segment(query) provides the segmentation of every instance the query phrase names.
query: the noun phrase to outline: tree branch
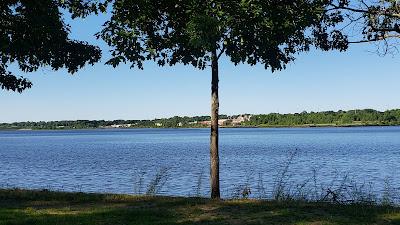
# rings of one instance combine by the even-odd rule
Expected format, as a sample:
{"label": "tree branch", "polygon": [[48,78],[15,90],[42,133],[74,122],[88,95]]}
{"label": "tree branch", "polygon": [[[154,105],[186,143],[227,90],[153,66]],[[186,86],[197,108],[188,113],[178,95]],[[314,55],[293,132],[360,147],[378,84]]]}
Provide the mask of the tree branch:
{"label": "tree branch", "polygon": [[374,25],[369,25],[373,31],[378,32],[395,32],[400,33],[400,28],[397,26],[396,26],[392,28],[388,27],[390,28],[379,28],[372,26]]}
{"label": "tree branch", "polygon": [[217,59],[219,59],[225,51],[225,46],[223,43],[223,46],[217,57]]}
{"label": "tree branch", "polygon": [[341,10],[346,10],[354,12],[367,14],[370,15],[381,15],[389,17],[398,18],[400,19],[400,13],[389,13],[384,10],[376,11],[371,10],[368,6],[364,3],[366,5],[367,9],[359,9],[343,6],[338,6],[333,4],[329,4],[334,8],[328,9],[328,11],[333,10],[338,10],[343,9]]}
{"label": "tree branch", "polygon": [[386,35],[384,36],[375,38],[375,39],[362,40],[358,41],[350,41],[347,43],[351,44],[364,43],[373,42],[385,40],[388,38],[400,38],[400,35]]}

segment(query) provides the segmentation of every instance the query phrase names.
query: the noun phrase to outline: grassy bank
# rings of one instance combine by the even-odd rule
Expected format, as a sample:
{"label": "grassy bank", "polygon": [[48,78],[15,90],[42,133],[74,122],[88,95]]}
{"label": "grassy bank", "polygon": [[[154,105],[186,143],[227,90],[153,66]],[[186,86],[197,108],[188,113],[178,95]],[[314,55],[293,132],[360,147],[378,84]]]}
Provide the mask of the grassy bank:
{"label": "grassy bank", "polygon": [[373,224],[400,224],[400,208],[365,205],[336,205],[324,203],[282,202],[246,200],[213,201],[208,199],[188,198],[156,197],[142,197],[126,195],[112,195],[56,192],[42,191],[10,190],[0,190],[0,224],[37,224],[41,225],[68,224],[108,224],[112,225],[125,224],[221,224],[322,224],[344,224],[348,225]]}

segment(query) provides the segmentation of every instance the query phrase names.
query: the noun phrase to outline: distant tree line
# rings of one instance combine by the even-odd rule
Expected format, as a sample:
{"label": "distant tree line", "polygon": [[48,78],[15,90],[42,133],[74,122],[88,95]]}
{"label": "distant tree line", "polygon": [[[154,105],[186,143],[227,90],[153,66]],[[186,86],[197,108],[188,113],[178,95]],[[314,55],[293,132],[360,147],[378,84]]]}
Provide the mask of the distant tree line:
{"label": "distant tree line", "polygon": [[[210,116],[204,116],[184,117],[174,116],[176,117],[169,118],[149,120],[114,120],[110,121],[102,120],[86,120],[64,121],[51,121],[47,122],[43,121],[37,122],[24,122],[4,123],[0,123],[0,129],[83,129],[106,128],[119,128],[128,128],[132,127],[141,128],[151,128],[162,127],[166,128],[187,127],[207,127],[198,122],[206,121],[210,121]],[[228,115],[221,115],[220,117],[221,119],[228,118]]]}
{"label": "distant tree line", "polygon": [[[362,110],[336,111],[314,112],[305,112],[289,114],[285,114],[273,113],[269,114],[251,115],[250,120],[236,126],[242,127],[267,127],[310,126],[353,126],[357,125],[361,126],[372,125],[400,125],[400,109],[389,110],[382,112],[371,109],[364,109]],[[101,120],[80,120],[72,121],[28,122],[0,123],[0,129],[83,129],[106,128],[172,128],[185,127],[190,128],[207,127],[208,125],[202,124],[203,121],[210,121],[210,116],[206,116],[182,117],[176,116],[170,118],[147,120],[115,120],[111,121]],[[229,119],[236,118],[237,116],[220,115],[219,119]]]}
{"label": "distant tree line", "polygon": [[306,112],[290,114],[282,114],[274,113],[263,115],[253,115],[246,125],[251,126],[325,126],[323,125],[332,126],[372,125],[400,125],[400,109],[389,110],[382,112],[371,109],[365,109],[361,110],[355,110],[343,111],[341,110],[336,112],[332,111],[318,112]]}

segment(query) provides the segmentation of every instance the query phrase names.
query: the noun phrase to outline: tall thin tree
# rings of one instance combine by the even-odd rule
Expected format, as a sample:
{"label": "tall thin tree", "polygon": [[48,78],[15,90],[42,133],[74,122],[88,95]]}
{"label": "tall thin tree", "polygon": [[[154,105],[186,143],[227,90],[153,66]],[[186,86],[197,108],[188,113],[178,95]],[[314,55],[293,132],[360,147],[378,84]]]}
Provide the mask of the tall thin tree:
{"label": "tall thin tree", "polygon": [[189,64],[201,70],[211,66],[211,122],[210,155],[211,198],[220,198],[219,170],[218,131],[218,121],[219,99],[218,92],[219,72],[218,65],[223,55],[236,65],[240,63],[246,63],[251,65],[262,64],[273,71],[284,69],[285,65],[295,59],[294,55],[298,52],[309,50],[311,45],[324,50],[338,49],[344,51],[347,47],[347,38],[338,31],[331,27],[342,20],[342,15],[330,13],[325,10],[329,1],[323,0],[248,0],[242,1],[220,0],[112,0],[111,18],[104,25],[103,30],[98,33],[98,37],[103,39],[111,48],[111,57],[107,63],[115,67],[119,64],[130,62],[131,66],[143,69],[143,63],[148,60],[152,60],[160,66],[172,66],[178,63]]}

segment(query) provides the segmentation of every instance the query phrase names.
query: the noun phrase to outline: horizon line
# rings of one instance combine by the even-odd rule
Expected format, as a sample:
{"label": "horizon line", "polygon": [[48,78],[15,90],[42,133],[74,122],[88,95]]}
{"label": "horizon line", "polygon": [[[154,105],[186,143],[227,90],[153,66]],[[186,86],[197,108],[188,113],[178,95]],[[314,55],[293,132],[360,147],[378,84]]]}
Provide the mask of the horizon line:
{"label": "horizon line", "polygon": [[[30,120],[24,121],[2,122],[0,122],[0,124],[6,124],[21,123],[32,122],[36,123],[41,122],[52,122],[73,121],[119,121],[117,120],[126,121],[152,121],[157,120],[170,119],[176,117],[187,117],[191,118],[196,117],[210,117],[210,115],[206,115],[182,116],[175,115],[175,116],[168,117],[164,117],[148,119],[72,119],[50,120],[39,120],[33,121],[35,120],[29,121]],[[341,110],[334,110],[310,111],[304,110],[300,112],[281,113],[277,112],[263,113],[250,113],[228,114],[221,114],[218,116],[228,116],[228,117],[244,115],[266,115],[273,114],[288,115],[292,114],[311,113],[315,113],[332,112],[336,113],[341,111],[344,112],[354,111],[361,110],[374,110],[374,111],[382,113],[383,112],[396,110],[400,110],[400,108],[395,108],[383,110],[384,111],[371,108],[363,108],[365,109],[355,108],[357,109]]]}

